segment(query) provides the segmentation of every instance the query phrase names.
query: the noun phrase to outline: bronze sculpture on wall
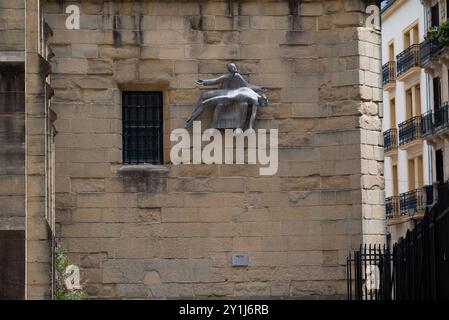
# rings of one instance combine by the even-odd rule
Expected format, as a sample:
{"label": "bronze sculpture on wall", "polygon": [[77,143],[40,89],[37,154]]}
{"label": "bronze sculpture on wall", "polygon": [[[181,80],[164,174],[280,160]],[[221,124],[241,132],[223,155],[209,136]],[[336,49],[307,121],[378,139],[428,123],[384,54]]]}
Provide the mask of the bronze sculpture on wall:
{"label": "bronze sculpture on wall", "polygon": [[218,129],[231,128],[236,130],[236,132],[241,132],[247,118],[248,105],[253,106],[248,128],[252,131],[257,112],[257,106],[264,106],[268,105],[268,98],[263,94],[267,91],[263,87],[251,84],[239,73],[235,64],[231,63],[226,65],[229,73],[213,79],[203,80],[198,80],[196,84],[204,86],[216,85],[221,84],[221,88],[208,91],[203,93],[199,99],[193,111],[186,121],[186,128],[191,127],[193,123],[200,115],[206,107],[215,106],[212,127]]}

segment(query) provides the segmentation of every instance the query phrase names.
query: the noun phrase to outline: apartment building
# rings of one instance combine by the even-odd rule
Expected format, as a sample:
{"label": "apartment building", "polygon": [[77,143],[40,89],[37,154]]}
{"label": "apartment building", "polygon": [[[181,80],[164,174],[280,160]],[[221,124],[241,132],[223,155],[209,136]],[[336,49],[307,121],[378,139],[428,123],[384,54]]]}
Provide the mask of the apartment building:
{"label": "apartment building", "polygon": [[388,1],[382,9],[382,50],[384,101],[383,127],[384,137],[386,211],[388,230],[393,243],[415,225],[414,220],[422,218],[425,208],[423,187],[431,183],[432,179],[432,159],[431,149],[423,138],[422,129],[422,114],[428,111],[429,89],[430,85],[425,71],[421,67],[420,56],[420,44],[424,39],[426,28],[424,9],[420,1],[410,0]]}
{"label": "apartment building", "polygon": [[423,114],[423,136],[427,143],[432,147],[433,167],[432,173],[433,181],[439,184],[446,182],[449,177],[449,148],[447,130],[449,125],[448,121],[449,81],[449,72],[448,70],[449,62],[447,58],[449,53],[448,44],[449,40],[444,38],[445,32],[440,30],[442,30],[449,25],[449,1],[422,1],[424,5],[425,14],[427,21],[428,30],[432,29],[436,32],[442,32],[443,36],[436,39],[429,33],[427,38],[421,45],[421,66],[424,70],[428,79],[429,85],[429,109],[427,113]]}

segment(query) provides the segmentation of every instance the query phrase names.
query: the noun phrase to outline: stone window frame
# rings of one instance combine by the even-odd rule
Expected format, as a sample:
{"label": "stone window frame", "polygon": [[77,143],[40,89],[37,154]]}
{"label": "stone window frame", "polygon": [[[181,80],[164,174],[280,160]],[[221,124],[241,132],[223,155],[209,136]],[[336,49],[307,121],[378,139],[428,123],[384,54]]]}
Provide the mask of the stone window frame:
{"label": "stone window frame", "polygon": [[[118,84],[118,88],[120,91],[120,96],[124,92],[128,91],[139,92],[153,92],[157,91],[162,93],[163,107],[162,105],[163,113],[163,163],[159,165],[153,164],[124,164],[122,159],[122,164],[117,171],[121,174],[127,174],[144,173],[148,174],[153,172],[156,173],[161,173],[168,172],[170,161],[170,134],[171,130],[170,126],[169,109],[169,95],[168,93],[169,83],[160,83],[154,84],[144,83],[128,82]],[[122,102],[120,99],[120,106],[123,107]]]}

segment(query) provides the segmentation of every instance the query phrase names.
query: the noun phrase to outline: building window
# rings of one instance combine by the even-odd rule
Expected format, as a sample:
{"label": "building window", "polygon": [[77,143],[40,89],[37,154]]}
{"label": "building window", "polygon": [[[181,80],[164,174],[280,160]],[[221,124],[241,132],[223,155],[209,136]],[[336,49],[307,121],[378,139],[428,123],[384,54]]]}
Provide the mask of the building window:
{"label": "building window", "polygon": [[419,24],[417,23],[411,27],[404,31],[403,36],[403,43],[404,49],[406,49],[413,45],[418,44],[419,44]]}
{"label": "building window", "polygon": [[405,91],[405,109],[406,119],[410,119],[416,116],[420,116],[421,114],[421,97],[420,84],[416,84]]}
{"label": "building window", "polygon": [[434,27],[435,27],[439,26],[440,22],[439,15],[439,5],[437,2],[435,5],[431,7],[431,26]]}
{"label": "building window", "polygon": [[395,98],[392,98],[390,101],[390,128],[396,128],[396,109]]}
{"label": "building window", "polygon": [[388,61],[394,61],[395,59],[394,42],[390,42],[388,45]]}
{"label": "building window", "polygon": [[409,190],[414,190],[422,188],[424,186],[423,173],[423,156],[419,156],[408,160],[408,181],[409,185],[408,186]]}
{"label": "building window", "polygon": [[123,110],[122,118],[123,120],[123,162],[126,164],[163,164],[163,103],[162,92],[123,92],[122,96]]}
{"label": "building window", "polygon": [[399,196],[398,176],[398,168],[397,164],[396,164],[392,166],[392,188],[393,196]]}

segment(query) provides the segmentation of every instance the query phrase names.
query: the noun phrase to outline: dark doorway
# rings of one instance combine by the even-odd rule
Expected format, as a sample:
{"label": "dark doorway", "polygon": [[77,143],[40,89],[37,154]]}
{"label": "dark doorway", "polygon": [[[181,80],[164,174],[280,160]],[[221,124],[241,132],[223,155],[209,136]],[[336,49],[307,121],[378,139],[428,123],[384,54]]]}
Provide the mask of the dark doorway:
{"label": "dark doorway", "polygon": [[440,22],[439,15],[439,5],[438,3],[431,7],[431,25],[432,27],[436,27],[439,26]]}
{"label": "dark doorway", "polygon": [[444,155],[442,149],[438,149],[440,150],[436,150],[435,154],[436,160],[435,158],[436,174],[436,180],[437,182],[442,183],[444,180]]}
{"label": "dark doorway", "polygon": [[0,230],[0,300],[8,299],[11,300],[20,300],[24,299],[25,289],[25,232],[17,230]]}
{"label": "dark doorway", "polygon": [[441,105],[441,84],[440,77],[436,77],[434,78],[433,79],[433,97],[434,107],[435,111],[437,108],[438,110]]}

